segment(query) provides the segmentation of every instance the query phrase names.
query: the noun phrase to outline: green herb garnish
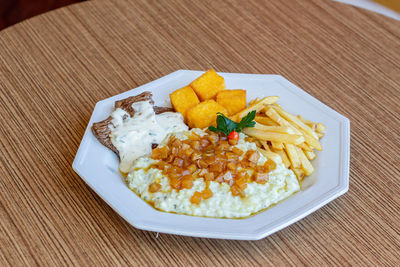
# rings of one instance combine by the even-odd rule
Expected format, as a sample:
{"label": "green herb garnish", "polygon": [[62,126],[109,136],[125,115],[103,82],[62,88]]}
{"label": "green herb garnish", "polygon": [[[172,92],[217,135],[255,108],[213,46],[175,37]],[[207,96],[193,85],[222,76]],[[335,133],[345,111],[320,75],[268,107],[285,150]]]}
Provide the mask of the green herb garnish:
{"label": "green herb garnish", "polygon": [[254,110],[250,112],[244,117],[243,117],[239,123],[236,122],[231,120],[221,113],[220,112],[216,113],[218,114],[216,121],[217,123],[217,127],[211,126],[209,126],[208,130],[215,132],[221,132],[228,136],[232,131],[241,132],[242,129],[249,127],[254,127],[255,123],[254,119],[256,115],[256,111]]}

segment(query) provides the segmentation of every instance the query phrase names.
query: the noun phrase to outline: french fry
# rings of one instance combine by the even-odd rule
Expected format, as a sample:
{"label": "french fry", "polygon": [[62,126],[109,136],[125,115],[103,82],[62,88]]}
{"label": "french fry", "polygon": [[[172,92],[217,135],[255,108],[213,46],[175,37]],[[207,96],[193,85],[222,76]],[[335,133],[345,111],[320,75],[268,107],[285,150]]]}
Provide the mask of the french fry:
{"label": "french fry", "polygon": [[317,150],[321,151],[322,149],[321,145],[318,140],[308,135],[304,135],[305,141],[309,146]]}
{"label": "french fry", "polygon": [[278,114],[273,107],[269,107],[265,112],[267,116],[268,116],[277,123],[279,124],[277,125],[286,126],[292,128],[295,133],[300,135],[302,134],[300,130],[299,130],[291,124],[285,119]]}
{"label": "french fry", "polygon": [[325,132],[327,128],[324,124],[320,123],[317,123],[316,125],[316,129],[317,133],[321,133]]}
{"label": "french fry", "polygon": [[273,150],[273,152],[278,154],[281,157],[282,161],[286,168],[289,168],[291,165],[290,161],[285,151],[286,150]]}
{"label": "french fry", "polygon": [[303,136],[299,135],[288,134],[272,132],[268,132],[261,130],[253,128],[246,128],[242,131],[246,134],[255,138],[267,141],[273,141],[291,144],[297,145],[303,143],[305,140]]}
{"label": "french fry", "polygon": [[283,150],[284,146],[282,142],[279,142],[271,141],[271,146],[276,150]]}
{"label": "french fry", "polygon": [[238,121],[243,117],[247,115],[250,112],[254,110],[256,110],[256,112],[258,112],[263,109],[266,105],[275,103],[279,98],[278,96],[269,96],[262,99],[254,104],[249,106],[243,110],[235,114],[233,117]]}
{"label": "french fry", "polygon": [[319,139],[323,137],[325,134],[321,132],[318,132],[316,133]]}
{"label": "french fry", "polygon": [[311,124],[315,123],[311,121],[307,119],[306,119],[302,116],[301,115],[297,115],[298,118],[306,124]]}
{"label": "french fry", "polygon": [[303,144],[299,144],[298,147],[305,151],[313,151],[311,147],[307,144],[305,143],[301,143]]}
{"label": "french fry", "polygon": [[266,105],[260,112],[263,113],[267,113],[265,112],[269,109],[267,108],[274,107],[281,108],[281,107],[278,103],[274,102],[276,103]]}
{"label": "french fry", "polygon": [[261,124],[269,126],[278,126],[280,125],[273,120],[272,119],[265,116],[261,116],[257,115],[255,118],[255,121]]}
{"label": "french fry", "polygon": [[292,170],[295,174],[299,182],[300,182],[304,179],[305,175],[304,171],[302,169],[298,168],[292,168]]}
{"label": "french fry", "polygon": [[267,142],[263,140],[259,140],[259,141],[264,149],[267,151],[268,151],[272,152]]}
{"label": "french fry", "polygon": [[281,106],[277,103],[273,103],[272,105],[280,108]]}
{"label": "french fry", "polygon": [[[305,139],[307,144],[313,148],[317,149],[318,150],[322,150],[322,148],[318,140],[319,139],[314,138],[314,136],[306,133],[297,127],[296,128],[296,124],[291,121],[289,121],[282,117],[275,109],[277,107],[269,108],[266,114],[281,125],[284,126],[288,126],[293,128],[296,134],[301,134],[303,135]],[[286,114],[288,114],[296,119],[298,119],[292,115],[288,113]],[[312,133],[316,135],[316,133],[312,131]],[[307,127],[311,130],[308,126],[305,127]]]}
{"label": "french fry", "polygon": [[295,134],[295,132],[290,127],[284,126],[268,126],[258,123],[256,123],[254,127],[255,129],[259,129],[260,130],[273,132],[282,133],[291,134]]}
{"label": "french fry", "polygon": [[310,162],[307,158],[303,151],[303,150],[298,147],[297,148],[297,155],[299,156],[301,163],[301,167],[306,175],[308,176],[309,175],[314,171],[314,169]]}
{"label": "french fry", "polygon": [[299,168],[301,167],[301,163],[300,159],[298,155],[296,146],[292,144],[289,144],[285,143],[285,149],[287,153],[288,157],[290,160],[293,169],[294,168]]}
{"label": "french fry", "polygon": [[317,140],[318,140],[318,136],[316,134],[309,126],[304,123],[299,119],[295,116],[286,111],[281,108],[277,107],[274,107],[274,108],[279,114],[280,115],[288,121],[293,123],[296,127],[303,131],[304,133],[309,135],[313,137]]}
{"label": "french fry", "polygon": [[256,140],[255,142],[257,147],[259,148],[262,147],[261,140]]}
{"label": "french fry", "polygon": [[265,156],[271,158],[279,156],[286,168],[292,169],[300,183],[305,176],[312,175],[314,168],[310,161],[316,158],[316,155],[312,149],[322,150],[319,140],[323,136],[326,129],[325,125],[321,123],[315,123],[306,119],[300,115],[296,116],[286,111],[279,105],[275,102],[279,97],[272,98],[264,98],[260,100],[255,100],[250,102],[250,106],[235,115],[237,120],[239,120],[250,111],[255,110],[258,112],[255,118],[256,123],[253,128],[246,128],[242,131],[255,140],[259,150]]}
{"label": "french fry", "polygon": [[297,116],[301,121],[307,125],[314,131],[316,130],[316,123],[315,123],[311,121],[306,119],[300,115],[297,115]]}
{"label": "french fry", "polygon": [[254,104],[259,101],[259,98],[258,97],[254,99],[249,102],[249,106],[253,105]]}
{"label": "french fry", "polygon": [[308,159],[309,160],[313,160],[316,156],[314,152],[312,151],[305,151],[303,150],[304,153]]}
{"label": "french fry", "polygon": [[272,119],[282,126],[286,126],[290,127],[294,130],[295,134],[303,135],[307,144],[313,148],[317,149],[318,150],[322,150],[322,148],[318,140],[311,136],[301,131],[294,125],[278,114],[278,112],[273,108],[275,107],[270,106],[270,108],[266,111],[266,115],[267,115]]}

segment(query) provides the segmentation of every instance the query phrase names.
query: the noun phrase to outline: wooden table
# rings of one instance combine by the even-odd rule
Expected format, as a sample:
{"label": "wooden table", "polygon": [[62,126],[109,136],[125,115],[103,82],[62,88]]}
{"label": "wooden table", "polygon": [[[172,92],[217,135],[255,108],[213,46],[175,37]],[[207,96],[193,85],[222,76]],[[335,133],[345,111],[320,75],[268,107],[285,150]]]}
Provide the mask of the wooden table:
{"label": "wooden table", "polygon": [[[400,263],[399,213],[400,207],[399,133],[400,129],[400,22],[357,8],[325,0],[273,1],[179,1],[127,1],[107,0],[80,3],[36,17],[0,32],[0,140],[1,144],[0,171],[0,265],[157,265],[323,265],[329,263],[339,265],[395,265]],[[349,192],[297,223],[262,240],[253,242],[204,239],[161,234],[157,239],[155,233],[137,230],[122,219],[75,174],[71,165],[95,103],[100,100],[146,83],[179,69],[207,69],[212,67],[223,72],[261,73],[279,73],[351,120],[351,168]]]}

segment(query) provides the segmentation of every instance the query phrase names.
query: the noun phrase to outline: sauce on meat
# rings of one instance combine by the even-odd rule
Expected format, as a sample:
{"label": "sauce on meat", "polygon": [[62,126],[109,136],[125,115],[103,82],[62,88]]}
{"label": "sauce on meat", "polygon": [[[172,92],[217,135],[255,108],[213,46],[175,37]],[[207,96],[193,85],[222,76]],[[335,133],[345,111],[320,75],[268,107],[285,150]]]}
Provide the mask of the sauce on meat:
{"label": "sauce on meat", "polygon": [[114,146],[118,149],[120,157],[120,163],[119,167],[121,172],[125,173],[129,172],[130,167],[134,160],[147,154],[151,154],[152,148],[152,144],[158,144],[170,133],[184,131],[188,130],[188,128],[184,123],[181,113],[167,112],[159,114],[155,114],[152,104],[148,101],[142,101],[131,104],[135,112],[134,116],[132,118],[125,110],[118,108],[111,115],[112,119],[111,134],[111,139]]}

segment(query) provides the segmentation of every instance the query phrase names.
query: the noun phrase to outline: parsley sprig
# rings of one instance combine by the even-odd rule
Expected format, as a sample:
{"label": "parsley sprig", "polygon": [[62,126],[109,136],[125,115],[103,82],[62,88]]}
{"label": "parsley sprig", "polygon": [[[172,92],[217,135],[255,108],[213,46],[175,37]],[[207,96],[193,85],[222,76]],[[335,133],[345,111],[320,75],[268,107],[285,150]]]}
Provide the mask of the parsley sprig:
{"label": "parsley sprig", "polygon": [[239,123],[236,122],[231,120],[221,113],[220,112],[216,113],[218,114],[216,121],[217,123],[217,127],[211,126],[209,126],[209,130],[215,132],[221,132],[228,136],[232,131],[241,132],[242,129],[249,127],[254,127],[255,123],[254,118],[255,120],[256,111],[254,110],[250,112],[244,117],[243,117]]}

